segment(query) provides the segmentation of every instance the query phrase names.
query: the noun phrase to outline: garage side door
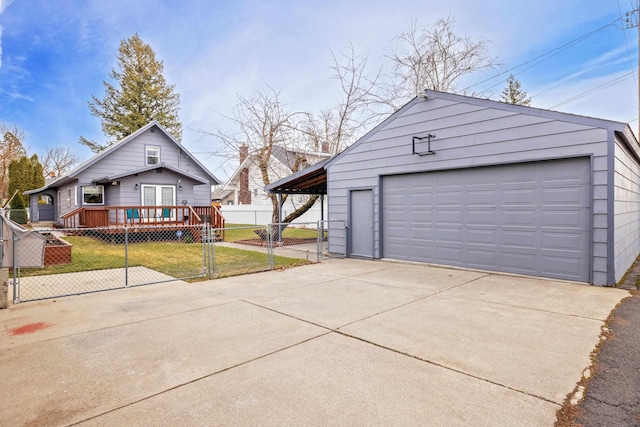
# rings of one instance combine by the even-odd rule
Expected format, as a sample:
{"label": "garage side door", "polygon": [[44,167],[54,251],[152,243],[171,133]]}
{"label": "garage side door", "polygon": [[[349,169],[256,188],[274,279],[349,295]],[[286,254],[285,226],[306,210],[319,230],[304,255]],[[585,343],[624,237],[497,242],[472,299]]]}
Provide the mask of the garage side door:
{"label": "garage side door", "polygon": [[590,233],[591,221],[590,162],[588,158],[539,162],[391,176],[383,178],[383,257],[397,259],[485,269],[588,282],[590,278]]}

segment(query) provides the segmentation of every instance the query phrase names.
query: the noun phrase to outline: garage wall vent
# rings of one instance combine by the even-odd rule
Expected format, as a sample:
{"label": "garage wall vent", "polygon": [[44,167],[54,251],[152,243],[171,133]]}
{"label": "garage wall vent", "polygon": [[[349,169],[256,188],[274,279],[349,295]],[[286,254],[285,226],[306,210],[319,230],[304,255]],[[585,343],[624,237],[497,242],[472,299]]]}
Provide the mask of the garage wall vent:
{"label": "garage wall vent", "polygon": [[[436,137],[432,133],[422,137],[413,136],[412,141],[412,149],[413,153],[412,154],[421,156],[432,155],[436,153],[431,150],[431,139]],[[416,143],[420,144],[424,144],[425,140],[427,144],[427,151],[416,151]]]}

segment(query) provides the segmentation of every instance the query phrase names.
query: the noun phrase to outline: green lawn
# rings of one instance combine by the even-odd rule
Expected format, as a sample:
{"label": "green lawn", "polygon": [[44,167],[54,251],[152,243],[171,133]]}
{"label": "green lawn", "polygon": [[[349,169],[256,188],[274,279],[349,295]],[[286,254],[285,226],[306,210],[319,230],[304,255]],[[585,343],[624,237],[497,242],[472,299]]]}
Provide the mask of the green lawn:
{"label": "green lawn", "polygon": [[[224,242],[234,242],[240,240],[256,239],[258,237],[254,231],[260,229],[266,230],[267,226],[261,226],[242,224],[226,224],[225,227]],[[282,232],[283,238],[309,238],[313,239],[317,238],[317,231],[314,229],[297,228],[292,226],[289,226]],[[326,236],[326,230],[325,232],[325,238]]]}
{"label": "green lawn", "polygon": [[[196,243],[164,242],[130,243],[128,250],[129,266],[143,266],[179,278],[199,275],[203,274],[203,245]],[[41,269],[37,268],[21,269],[22,277],[41,275],[119,268],[123,268],[125,264],[125,246],[121,244],[111,244],[86,236],[65,236],[64,239],[73,245],[72,252],[72,260],[70,264],[49,266]],[[266,269],[266,254],[254,251],[215,246],[217,277],[241,274]],[[306,260],[275,256],[275,268],[286,268],[306,264]]]}

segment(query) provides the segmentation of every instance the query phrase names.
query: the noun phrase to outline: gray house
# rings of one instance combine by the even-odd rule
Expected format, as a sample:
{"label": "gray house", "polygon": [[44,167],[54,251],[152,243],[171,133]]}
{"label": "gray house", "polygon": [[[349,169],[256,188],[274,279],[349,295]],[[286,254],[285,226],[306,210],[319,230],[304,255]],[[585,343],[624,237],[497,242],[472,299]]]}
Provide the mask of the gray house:
{"label": "gray house", "polygon": [[609,285],[619,281],[640,252],[640,147],[628,124],[427,90],[385,120],[350,147],[324,164],[314,166],[268,186],[267,190],[278,193],[304,192],[328,195],[328,220],[341,220],[329,224],[329,252],[353,257],[386,258],[491,270]]}
{"label": "gray house", "polygon": [[[182,145],[169,134],[157,121],[153,121],[134,133],[112,145],[78,166],[68,174],[48,182],[44,187],[24,193],[30,195],[31,222],[48,221],[66,222],[73,217],[75,226],[101,226],[124,223],[128,220],[155,219],[156,214],[164,222],[177,221],[179,215],[182,221],[187,208],[202,207],[198,212],[211,215],[211,186],[221,182],[209,171]],[[50,202],[47,204],[38,204],[39,197]]]}

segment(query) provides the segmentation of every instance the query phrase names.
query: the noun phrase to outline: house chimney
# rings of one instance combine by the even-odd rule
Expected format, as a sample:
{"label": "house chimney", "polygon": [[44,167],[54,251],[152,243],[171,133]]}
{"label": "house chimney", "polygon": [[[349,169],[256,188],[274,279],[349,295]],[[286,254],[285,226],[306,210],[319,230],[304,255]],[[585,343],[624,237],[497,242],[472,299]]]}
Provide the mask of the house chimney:
{"label": "house chimney", "polygon": [[248,147],[247,145],[243,143],[240,147],[239,152],[239,159],[241,165],[246,158],[247,158],[248,154]]}
{"label": "house chimney", "polygon": [[329,153],[329,143],[327,141],[323,141],[321,145],[321,152],[324,153]]}

